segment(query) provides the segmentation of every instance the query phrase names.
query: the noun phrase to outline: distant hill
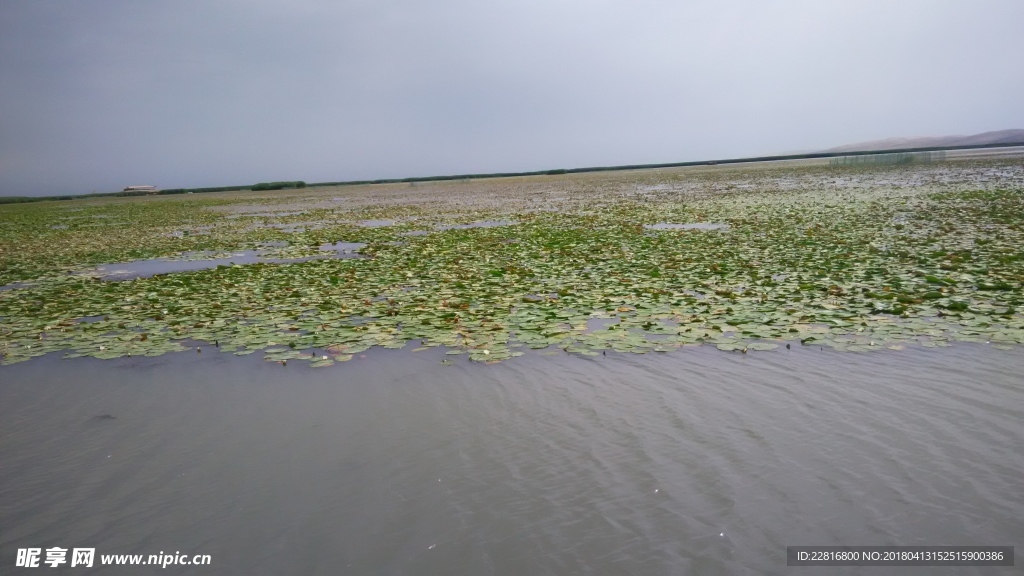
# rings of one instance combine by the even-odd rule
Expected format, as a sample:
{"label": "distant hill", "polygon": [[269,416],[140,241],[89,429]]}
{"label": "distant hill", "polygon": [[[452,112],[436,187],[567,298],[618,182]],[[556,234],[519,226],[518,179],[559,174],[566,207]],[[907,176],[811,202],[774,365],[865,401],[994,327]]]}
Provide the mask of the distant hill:
{"label": "distant hill", "polygon": [[868,150],[880,150],[927,147],[960,146],[1011,143],[1024,143],[1024,129],[1011,129],[1005,130],[988,132],[967,136],[960,135],[954,136],[903,138],[893,138],[850,144],[828,149],[822,152],[850,152]]}

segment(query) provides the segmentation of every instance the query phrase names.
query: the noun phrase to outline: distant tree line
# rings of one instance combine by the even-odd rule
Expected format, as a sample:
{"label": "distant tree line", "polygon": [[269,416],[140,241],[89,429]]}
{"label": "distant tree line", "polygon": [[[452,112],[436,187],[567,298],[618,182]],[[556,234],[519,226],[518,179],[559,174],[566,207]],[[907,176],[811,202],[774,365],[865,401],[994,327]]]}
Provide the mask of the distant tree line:
{"label": "distant tree line", "polygon": [[0,196],[0,204],[7,204],[43,201],[66,200],[101,197],[126,197],[154,195],[171,195],[193,193],[205,193],[248,190],[257,191],[304,188],[308,185],[303,181],[280,181],[259,183],[252,185],[244,185],[196,188],[175,188],[159,190],[155,192],[149,191],[123,191],[108,193],[93,193],[87,194],[33,197],[23,196]]}
{"label": "distant tree line", "polygon": [[235,191],[248,189],[248,186],[224,186],[222,187],[194,188],[177,188],[160,190],[155,194],[162,195],[167,195],[193,193],[222,192],[225,191]]}
{"label": "distant tree line", "polygon": [[275,190],[284,189],[305,188],[307,184],[303,181],[281,181],[277,182],[261,183],[256,184],[251,187],[251,191]]}
{"label": "distant tree line", "polygon": [[257,191],[286,189],[287,188],[304,188],[308,185],[303,181],[281,181],[277,182],[269,182],[259,183],[252,185],[230,186],[198,188],[180,188],[160,190],[157,194],[165,195],[170,194],[201,193],[232,191],[248,190]]}
{"label": "distant tree line", "polygon": [[468,174],[402,178],[398,179],[385,179],[310,183],[309,186],[341,186],[375,184],[408,183],[439,181],[482,179],[508,177],[568,174],[566,173],[600,170],[604,168],[589,168],[576,170],[556,169],[543,171],[523,172],[489,173]]}
{"label": "distant tree line", "polygon": [[276,182],[265,182],[252,185],[194,188],[188,189],[184,188],[180,188],[160,190],[157,194],[165,195],[170,194],[201,193],[248,190],[257,191],[303,188],[308,185],[303,181],[278,181]]}
{"label": "distant tree line", "polygon": [[[19,196],[0,196],[0,204],[22,203],[31,202],[81,199],[85,198],[108,197],[123,197],[144,196],[154,194],[153,192],[145,191],[121,191],[109,193],[96,193],[72,195],[48,196],[35,197]],[[160,194],[168,193],[167,191],[159,191],[155,193]]]}

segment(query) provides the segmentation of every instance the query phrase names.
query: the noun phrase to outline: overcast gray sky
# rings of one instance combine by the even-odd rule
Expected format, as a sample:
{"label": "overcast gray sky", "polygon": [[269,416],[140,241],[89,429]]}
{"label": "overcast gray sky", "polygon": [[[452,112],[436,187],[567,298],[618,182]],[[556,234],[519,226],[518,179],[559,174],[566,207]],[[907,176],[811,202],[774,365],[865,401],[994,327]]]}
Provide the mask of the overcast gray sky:
{"label": "overcast gray sky", "polygon": [[265,0],[3,0],[0,4],[0,195],[36,195],[118,190],[133,183],[169,188],[243,184],[272,180],[325,181],[709,159],[816,149],[885,137],[963,134],[1024,127],[1024,4],[1021,0],[777,1],[445,0],[273,1]]}

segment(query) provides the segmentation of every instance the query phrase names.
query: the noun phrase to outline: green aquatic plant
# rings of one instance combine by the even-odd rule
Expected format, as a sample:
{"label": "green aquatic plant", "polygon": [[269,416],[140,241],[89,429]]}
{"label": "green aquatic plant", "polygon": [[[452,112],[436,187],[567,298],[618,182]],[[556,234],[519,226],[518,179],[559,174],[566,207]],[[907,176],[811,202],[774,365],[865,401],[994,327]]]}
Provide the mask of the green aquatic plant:
{"label": "green aquatic plant", "polygon": [[[346,361],[372,347],[446,347],[450,357],[493,363],[546,347],[578,354],[665,352],[689,345],[712,345],[727,352],[756,353],[788,345],[812,345],[850,351],[945,346],[960,340],[1004,346],[1024,343],[1024,317],[1018,310],[1024,298],[1024,199],[1018,179],[998,188],[973,177],[992,167],[991,163],[958,166],[964,185],[891,186],[891,180],[918,181],[922,168],[890,167],[861,173],[886,183],[837,189],[829,167],[669,171],[633,174],[561,175],[461,184],[454,200],[439,183],[411,192],[400,184],[344,190],[308,188],[262,197],[222,195],[174,196],[0,206],[0,283],[26,282],[0,292],[0,350],[5,364],[56,351],[99,358],[162,354],[198,346],[243,355],[261,352],[268,362],[305,361],[318,368]],[[95,265],[159,257],[215,257],[276,242],[273,257],[301,258],[319,254],[319,245],[339,241],[366,243],[360,259],[317,259],[294,263],[234,265],[120,281],[102,279]],[[657,229],[649,225],[708,222],[726,226]],[[450,227],[480,221],[502,221],[501,227]],[[383,227],[360,226],[368,220],[388,222]],[[1004,169],[1019,175],[1022,166],[1011,164]]]}

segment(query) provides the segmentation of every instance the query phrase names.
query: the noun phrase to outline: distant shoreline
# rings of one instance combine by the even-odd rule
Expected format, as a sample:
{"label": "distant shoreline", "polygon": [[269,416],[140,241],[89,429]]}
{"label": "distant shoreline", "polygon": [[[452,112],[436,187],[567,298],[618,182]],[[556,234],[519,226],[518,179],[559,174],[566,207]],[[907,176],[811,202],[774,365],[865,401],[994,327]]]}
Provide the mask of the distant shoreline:
{"label": "distant shoreline", "polygon": [[[359,180],[309,183],[302,187],[344,186],[460,180],[585,173],[592,172],[637,170],[679,167],[783,161],[899,153],[946,151],[1024,147],[1024,142],[897,148],[838,152],[821,152],[680,162],[557,169],[534,171],[450,175],[370,180]],[[118,192],[30,197],[26,196],[0,196],[0,204],[82,199],[88,198],[140,196],[251,190],[256,184],[188,189],[169,189],[156,192]]]}

